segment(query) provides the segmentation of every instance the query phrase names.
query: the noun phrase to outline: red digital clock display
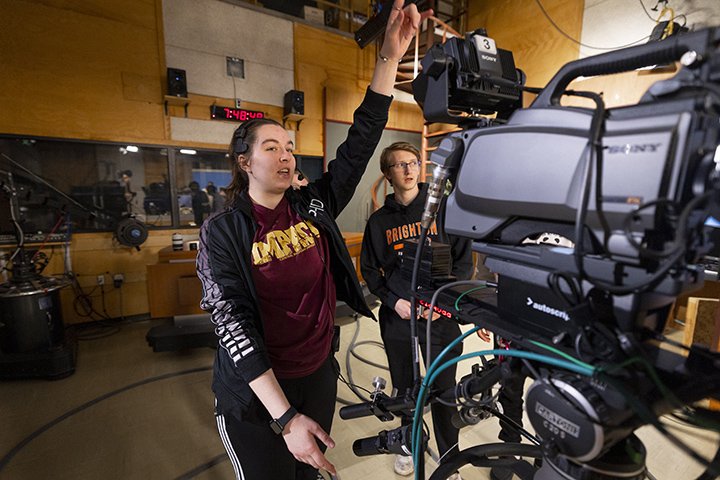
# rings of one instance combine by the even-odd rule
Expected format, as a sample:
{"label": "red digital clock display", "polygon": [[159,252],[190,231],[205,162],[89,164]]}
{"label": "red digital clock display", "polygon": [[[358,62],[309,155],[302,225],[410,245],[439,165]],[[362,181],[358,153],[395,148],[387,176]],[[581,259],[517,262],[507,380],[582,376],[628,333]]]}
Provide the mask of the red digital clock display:
{"label": "red digital clock display", "polygon": [[255,111],[239,108],[217,106],[213,104],[210,108],[211,118],[217,120],[224,120],[242,122],[259,118],[265,118],[264,112],[259,111]]}

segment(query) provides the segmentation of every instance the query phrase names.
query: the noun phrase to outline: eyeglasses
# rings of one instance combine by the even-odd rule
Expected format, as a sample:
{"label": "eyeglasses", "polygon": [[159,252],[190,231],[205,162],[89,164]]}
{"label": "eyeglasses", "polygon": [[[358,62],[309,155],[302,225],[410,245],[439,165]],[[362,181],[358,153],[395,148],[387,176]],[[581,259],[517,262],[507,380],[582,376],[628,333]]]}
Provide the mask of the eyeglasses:
{"label": "eyeglasses", "polygon": [[399,162],[389,165],[389,167],[394,169],[397,170],[403,170],[406,168],[410,170],[414,169],[418,169],[420,165],[420,161],[413,161],[411,162]]}

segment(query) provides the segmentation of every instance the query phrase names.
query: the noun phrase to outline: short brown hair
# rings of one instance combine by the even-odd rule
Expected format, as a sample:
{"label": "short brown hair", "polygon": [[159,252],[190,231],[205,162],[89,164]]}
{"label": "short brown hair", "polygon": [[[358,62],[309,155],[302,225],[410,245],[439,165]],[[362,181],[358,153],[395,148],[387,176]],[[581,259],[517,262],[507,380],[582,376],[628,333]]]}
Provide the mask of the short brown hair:
{"label": "short brown hair", "polygon": [[420,160],[420,150],[410,143],[400,141],[402,142],[396,142],[390,145],[383,150],[380,157],[380,165],[381,171],[386,177],[390,166],[390,157],[393,152],[398,151],[406,151],[412,153],[419,162]]}

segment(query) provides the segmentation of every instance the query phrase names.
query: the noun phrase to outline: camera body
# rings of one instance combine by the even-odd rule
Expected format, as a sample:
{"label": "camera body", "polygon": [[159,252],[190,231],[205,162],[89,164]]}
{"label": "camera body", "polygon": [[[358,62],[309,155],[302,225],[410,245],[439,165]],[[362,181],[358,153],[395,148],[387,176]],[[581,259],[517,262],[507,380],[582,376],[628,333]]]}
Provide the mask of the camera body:
{"label": "camera body", "polygon": [[[448,175],[454,187],[445,206],[445,231],[473,240],[473,250],[486,255],[485,265],[498,276],[496,296],[442,288],[415,289],[420,304],[434,306],[456,322],[481,326],[512,342],[535,380],[526,396],[526,411],[539,439],[543,465],[534,479],[589,478],[645,478],[645,448],[632,432],[646,423],[660,428],[657,417],[706,397],[720,394],[720,355],[693,345],[683,356],[661,348],[662,333],[670,308],[679,295],[700,287],[705,279],[700,258],[712,248],[703,226],[709,215],[720,217],[720,29],[712,28],[565,64],[528,108],[519,108],[525,75],[514,67],[511,54],[501,52],[482,31],[432,47],[412,88],[427,120],[460,124],[463,129],[444,138],[430,157],[440,175],[435,190],[441,191]],[[636,105],[605,110],[601,95],[565,90],[577,76],[607,75],[680,60],[683,66],[674,78],[655,83]],[[515,452],[485,445],[440,466],[433,476],[447,474],[474,455],[473,465],[488,466],[489,452]],[[559,99],[569,93],[594,99],[596,108],[562,107]],[[474,382],[486,389],[500,379],[491,369]],[[540,237],[563,239],[552,245],[530,240]],[[372,404],[363,411],[385,411],[385,405]],[[549,352],[572,363],[552,362]],[[435,398],[448,400],[441,391]],[[495,118],[482,117],[493,111]]]}

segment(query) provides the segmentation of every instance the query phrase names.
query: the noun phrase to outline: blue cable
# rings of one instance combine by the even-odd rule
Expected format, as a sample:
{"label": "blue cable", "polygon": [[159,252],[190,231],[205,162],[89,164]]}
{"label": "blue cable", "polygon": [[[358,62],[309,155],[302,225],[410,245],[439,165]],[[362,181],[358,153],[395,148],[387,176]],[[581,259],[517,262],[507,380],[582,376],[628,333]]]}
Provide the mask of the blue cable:
{"label": "blue cable", "polygon": [[[465,338],[481,329],[480,325],[475,327],[454,339],[450,344],[443,349],[437,357],[431,364],[426,373],[426,377],[430,374],[437,363],[449,352],[459,343],[463,341]],[[411,437],[411,448],[413,452],[413,457],[416,449],[414,448],[415,442],[415,436],[414,433]],[[413,425],[417,422],[418,422],[422,415],[418,415],[417,407],[414,416]],[[413,426],[413,433],[415,428],[414,426]]]}
{"label": "blue cable", "polygon": [[[416,405],[412,430],[412,444],[413,461],[416,466],[421,459],[420,448],[415,448],[415,445],[420,445],[422,437],[421,419],[428,388],[442,371],[463,360],[479,356],[489,355],[515,357],[541,361],[545,363],[563,368],[567,370],[587,376],[593,376],[595,368],[586,368],[567,361],[532,352],[513,350],[495,349],[476,352],[459,356],[448,361],[437,367],[437,363],[448,350],[472,332],[471,330],[451,343],[438,357],[432,364],[428,370],[425,381],[421,384]],[[420,480],[416,468],[415,479]]]}

